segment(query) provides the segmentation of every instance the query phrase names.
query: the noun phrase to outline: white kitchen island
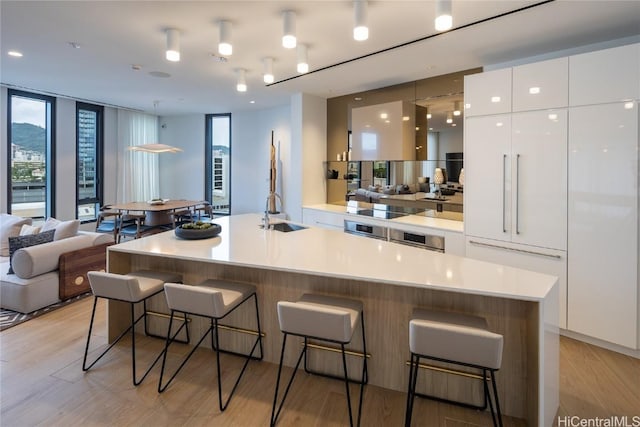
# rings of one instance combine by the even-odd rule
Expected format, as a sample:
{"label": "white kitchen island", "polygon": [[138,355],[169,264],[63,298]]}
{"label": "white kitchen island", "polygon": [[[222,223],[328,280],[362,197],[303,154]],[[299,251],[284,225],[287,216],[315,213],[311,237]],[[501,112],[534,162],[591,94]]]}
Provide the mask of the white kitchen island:
{"label": "white kitchen island", "polygon": [[[491,330],[505,335],[503,362],[497,378],[503,414],[525,419],[528,425],[551,425],[559,405],[558,374],[559,353],[557,277],[347,234],[340,231],[312,227],[292,232],[260,229],[260,215],[248,214],[215,219],[223,230],[217,238],[199,240],[181,240],[171,231],[111,246],[108,252],[109,271],[123,274],[140,268],[182,273],[184,284],[195,284],[207,278],[219,278],[252,283],[257,285],[265,349],[265,361],[277,364],[282,337],[278,327],[276,304],[277,300],[295,300],[306,292],[346,296],[363,301],[369,360],[369,384],[401,391],[406,391],[408,372],[408,324],[413,308],[424,307],[469,313],[485,317]],[[482,389],[479,381],[451,375],[430,374],[430,391],[438,391],[451,398],[479,400]],[[128,309],[116,302],[109,302],[109,339],[127,326]],[[241,325],[251,321],[252,311],[248,308],[229,320],[230,324]],[[324,353],[321,362],[310,360],[322,369],[335,370],[339,368],[339,359],[327,361]],[[151,302],[152,309],[167,313],[162,293]],[[223,345],[245,346],[250,339],[234,338],[230,333]],[[166,334],[167,320],[159,315],[155,321],[156,332]],[[284,362],[293,367],[297,349],[290,348]],[[191,323],[192,328],[207,328],[195,318]],[[357,331],[352,347],[357,351],[360,340]],[[348,362],[355,367],[361,365],[358,356]]]}

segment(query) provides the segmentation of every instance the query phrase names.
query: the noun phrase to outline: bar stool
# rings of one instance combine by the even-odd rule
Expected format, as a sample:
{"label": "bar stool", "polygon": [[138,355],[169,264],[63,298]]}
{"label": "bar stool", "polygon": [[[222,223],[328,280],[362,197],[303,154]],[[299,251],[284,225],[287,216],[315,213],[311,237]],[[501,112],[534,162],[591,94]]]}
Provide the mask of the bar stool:
{"label": "bar stool", "polygon": [[[305,294],[296,302],[278,301],[277,308],[280,329],[284,333],[271,417],[271,426],[275,426],[278,417],[281,411],[302,359],[304,355],[304,366],[305,372],[345,381],[350,424],[354,426],[350,397],[349,382],[360,384],[360,391],[357,422],[358,427],[360,424],[364,386],[368,382],[366,345],[363,306],[362,302],[354,300],[321,295]],[[309,344],[308,339],[313,339],[336,343],[340,345],[344,376],[338,376],[316,372],[309,370],[307,363],[307,352]],[[286,344],[288,335],[304,337],[304,345],[279,405],[277,405],[280,380]],[[350,343],[356,326],[359,320],[362,328],[363,362],[362,377],[358,380],[349,379],[347,370],[345,345]]]}
{"label": "bar stool", "polygon": [[[494,372],[500,369],[503,349],[503,336],[489,331],[486,320],[480,317],[456,313],[421,309],[415,309],[409,324],[409,342],[411,357],[405,423],[405,427],[410,427],[415,396],[426,398],[481,410],[485,410],[488,402],[494,426],[502,425],[502,420]],[[417,375],[421,358],[479,369],[482,373],[484,393],[484,400],[483,405],[476,405],[456,401],[416,392]],[[491,399],[487,382],[487,370],[490,374],[497,415],[497,420]]]}
{"label": "bar stool", "polygon": [[[162,393],[166,389],[210,332],[211,334],[211,345],[216,354],[217,380],[219,407],[222,412],[226,409],[245,371],[250,360],[262,360],[263,356],[262,333],[260,323],[257,297],[255,286],[249,284],[210,279],[194,286],[172,283],[166,283],[164,287],[168,305],[171,310],[171,316],[167,336],[158,388],[158,392]],[[257,327],[257,337],[249,354],[246,354],[220,349],[218,333],[221,326],[218,322],[251,298],[254,298]],[[171,338],[171,330],[175,311],[179,312],[203,317],[210,319],[210,326],[190,352],[165,384],[162,383],[166,364],[166,357],[170,345],[174,342],[174,338],[184,325],[184,323]],[[222,401],[222,394],[220,356],[220,352],[246,357],[243,367],[226,401]],[[259,345],[260,356],[252,356]]]}
{"label": "bar stool", "polygon": [[[150,333],[148,329],[146,300],[163,291],[163,286],[166,281],[181,281],[181,276],[177,274],[144,270],[140,270],[125,275],[95,271],[91,271],[87,274],[94,297],[94,301],[83,361],[83,371],[88,371],[118,342],[130,331],[131,333],[132,373],[134,387],[140,384],[160,358],[161,354],[159,354],[140,379],[136,379],[136,359],[135,350],[136,346],[135,333],[135,325],[144,318],[145,335],[164,339],[164,337]],[[130,325],[91,364],[87,367],[87,358],[98,298],[129,303],[130,307]],[[143,302],[143,314],[136,319],[134,311],[135,304]],[[187,343],[189,338],[187,329]]]}

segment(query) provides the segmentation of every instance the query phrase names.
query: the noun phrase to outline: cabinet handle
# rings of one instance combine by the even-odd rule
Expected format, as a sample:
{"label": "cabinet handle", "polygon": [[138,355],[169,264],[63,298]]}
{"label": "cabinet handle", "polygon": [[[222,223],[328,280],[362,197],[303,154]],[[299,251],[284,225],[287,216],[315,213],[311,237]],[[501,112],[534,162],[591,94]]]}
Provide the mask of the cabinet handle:
{"label": "cabinet handle", "polygon": [[503,233],[507,233],[505,219],[506,215],[505,211],[506,207],[505,208],[506,202],[506,163],[507,155],[503,153],[503,160],[502,164],[503,168],[503,179],[502,196],[503,208],[502,213],[502,217]]}
{"label": "cabinet handle", "polygon": [[553,254],[549,254],[541,252],[519,249],[503,246],[491,244],[470,240],[469,239],[469,243],[475,245],[493,248],[506,250],[516,252],[528,254],[541,256],[556,259],[562,259],[562,256]]}
{"label": "cabinet handle", "polygon": [[516,203],[515,207],[516,227],[516,234],[520,234],[519,225],[519,166],[520,154],[517,154],[516,159]]}

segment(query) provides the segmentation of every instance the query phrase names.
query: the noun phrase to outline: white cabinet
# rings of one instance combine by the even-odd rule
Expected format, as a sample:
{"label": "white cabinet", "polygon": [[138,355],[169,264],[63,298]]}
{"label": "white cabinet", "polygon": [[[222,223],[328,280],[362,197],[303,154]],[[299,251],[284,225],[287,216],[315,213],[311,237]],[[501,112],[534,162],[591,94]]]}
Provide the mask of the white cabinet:
{"label": "white cabinet", "polygon": [[638,348],[638,148],[638,103],[618,103],[579,107],[570,109],[569,148],[569,197],[568,262],[569,286],[568,329],[630,348]]}
{"label": "white cabinet", "polygon": [[509,163],[511,148],[511,114],[466,118],[465,123],[465,177],[464,200],[464,220],[465,234],[484,237],[499,240],[510,240],[510,221],[511,168]]}
{"label": "white cabinet", "polygon": [[468,118],[465,123],[465,150],[467,161],[465,165],[465,208],[464,218],[466,235],[562,250],[566,250],[566,160],[567,110],[546,110],[503,115]]}
{"label": "white cabinet", "polygon": [[465,116],[469,117],[473,116],[506,113],[511,111],[511,68],[492,71],[469,75],[465,76],[464,81]]}
{"label": "white cabinet", "polygon": [[513,83],[512,108],[513,112],[566,107],[568,103],[568,58],[566,57],[513,67],[512,75]]}
{"label": "white cabinet", "polygon": [[344,222],[345,214],[338,213],[307,208],[303,208],[303,223],[308,225],[331,229],[335,229],[344,230]]}
{"label": "white cabinet", "polygon": [[569,95],[570,105],[575,106],[614,102],[640,98],[640,43],[573,56],[569,57]]}
{"label": "white cabinet", "polygon": [[559,327],[565,329],[567,325],[567,252],[552,249],[536,248],[529,246],[472,237],[466,237],[466,257],[506,265],[556,276],[558,277],[559,295]]}

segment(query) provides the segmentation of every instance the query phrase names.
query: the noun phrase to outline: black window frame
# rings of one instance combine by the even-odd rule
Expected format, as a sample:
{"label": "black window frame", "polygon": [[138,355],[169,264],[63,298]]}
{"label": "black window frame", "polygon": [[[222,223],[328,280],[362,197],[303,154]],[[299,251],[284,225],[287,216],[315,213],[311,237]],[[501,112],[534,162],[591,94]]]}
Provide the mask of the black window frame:
{"label": "black window frame", "polygon": [[46,172],[45,211],[45,217],[55,217],[56,213],[56,129],[56,110],[57,98],[47,95],[8,88],[7,95],[7,187],[6,191],[7,207],[7,213],[12,213],[12,198],[13,194],[12,181],[12,169],[11,165],[12,157],[12,98],[14,96],[39,100],[47,102],[48,114],[47,113],[46,153],[45,157],[46,161]]}
{"label": "black window frame", "polygon": [[205,191],[204,200],[213,205],[213,147],[212,142],[213,138],[212,119],[215,117],[228,117],[229,123],[229,163],[228,167],[229,173],[229,211],[227,215],[231,215],[232,203],[232,193],[231,191],[232,181],[232,114],[231,113],[218,113],[214,114],[206,114],[205,117]]}
{"label": "black window frame", "polygon": [[[103,189],[104,175],[104,107],[100,105],[86,103],[77,101],[76,104],[76,113],[75,117],[76,125],[76,186],[76,203],[75,214],[78,219],[78,209],[80,205],[93,204],[96,206],[95,218],[91,220],[86,220],[82,223],[96,222],[99,208],[103,205],[104,187]],[[80,176],[80,123],[79,116],[80,110],[94,111],[97,117],[96,154],[95,174],[96,182],[96,197],[90,198],[80,199],[80,192],[79,188]]]}

